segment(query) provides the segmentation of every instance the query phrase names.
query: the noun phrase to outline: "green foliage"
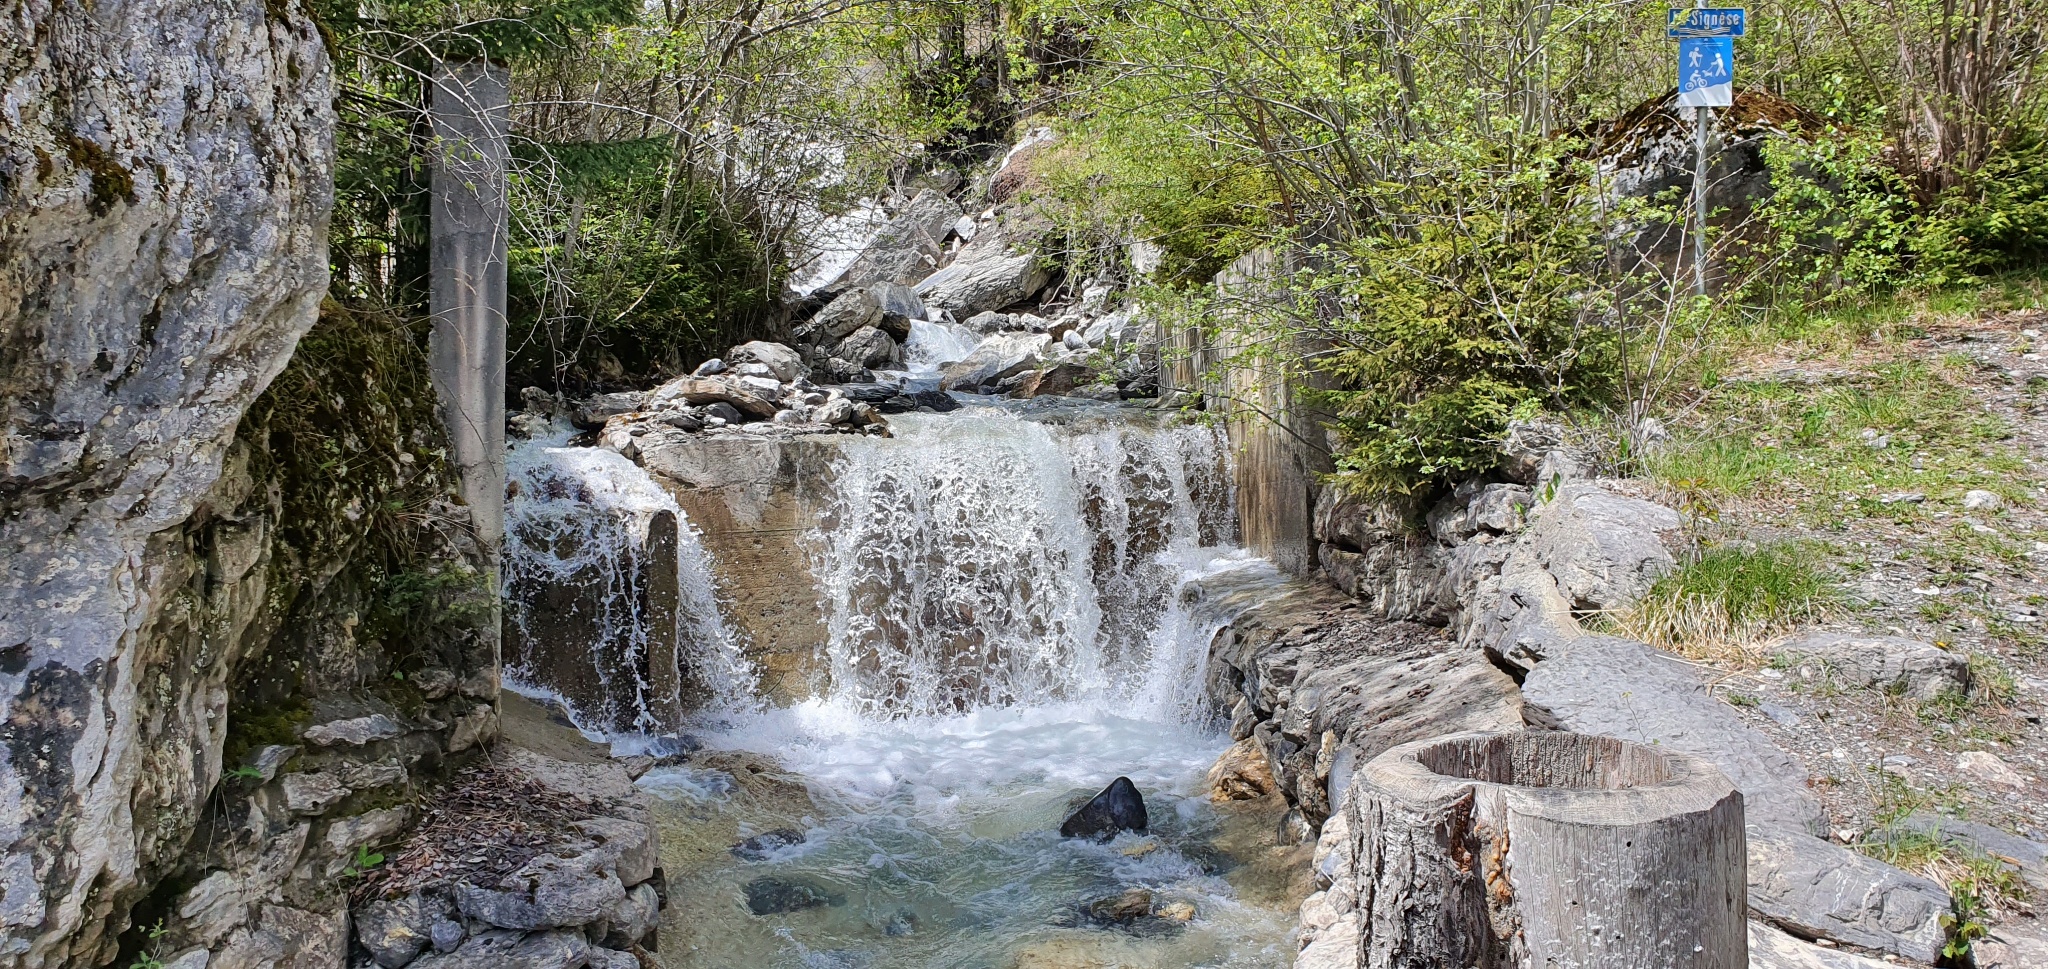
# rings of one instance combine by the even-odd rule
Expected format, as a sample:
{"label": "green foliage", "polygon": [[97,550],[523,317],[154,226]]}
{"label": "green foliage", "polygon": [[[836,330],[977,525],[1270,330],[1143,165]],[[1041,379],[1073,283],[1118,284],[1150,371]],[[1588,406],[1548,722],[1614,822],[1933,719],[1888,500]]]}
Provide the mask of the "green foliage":
{"label": "green foliage", "polygon": [[134,956],[126,969],[161,969],[164,965],[157,950],[162,944],[161,940],[167,933],[163,920],[159,919],[149,928],[143,932],[145,948]]}
{"label": "green foliage", "polygon": [[1941,953],[1946,959],[1961,959],[1970,956],[1973,943],[1990,935],[1990,929],[1983,921],[1985,907],[1981,898],[1968,884],[1956,883],[1951,888],[1953,910],[1940,916],[1940,923],[1947,937]]}
{"label": "green foliage", "polygon": [[343,879],[358,879],[384,862],[386,857],[382,854],[371,850],[365,845],[358,845],[355,850],[353,859],[344,867],[342,874]]}
{"label": "green foliage", "polygon": [[1408,200],[1383,229],[1366,234],[1337,255],[1334,294],[1341,311],[1326,331],[1334,347],[1315,367],[1335,387],[1308,395],[1334,414],[1333,427],[1342,443],[1336,482],[1361,494],[1415,494],[1488,470],[1498,461],[1497,445],[1511,418],[1545,410],[1561,413],[1607,401],[1616,388],[1622,344],[1603,316],[1614,309],[1599,278],[1599,244],[1581,197],[1557,167],[1504,171],[1474,165],[1427,186],[1402,189]]}
{"label": "green foliage", "polygon": [[1719,658],[1733,651],[1737,652],[1776,632],[1825,617],[1843,605],[1844,597],[1820,567],[1819,558],[1811,548],[1790,544],[1726,545],[1707,549],[1659,580],[1635,603],[1611,619],[1618,628],[1653,645],[1688,655]]}
{"label": "green foliage", "polygon": [[434,57],[453,60],[485,58],[501,62],[560,56],[596,28],[633,22],[640,7],[631,0],[498,0],[484,3],[457,3],[450,0],[388,0],[372,5],[326,0],[314,0],[314,9],[322,24],[345,43],[363,41],[383,56],[421,66]]}
{"label": "green foliage", "polygon": [[2037,137],[1993,154],[1983,167],[1930,197],[1916,179],[1898,167],[1896,145],[1877,131],[1836,130],[1810,141],[1799,138],[1771,139],[1764,147],[1775,190],[1757,212],[1766,239],[1754,253],[1749,298],[1767,300],[1781,288],[1829,302],[1851,301],[1904,288],[1925,290],[1980,282],[1988,275],[2028,263],[2048,251],[2048,152]]}
{"label": "green foliage", "polygon": [[252,753],[263,747],[298,743],[298,729],[308,722],[312,715],[310,704],[294,691],[280,701],[263,706],[246,703],[231,706],[223,748],[223,763],[241,763]]}
{"label": "green foliage", "polygon": [[[613,363],[617,374],[644,375],[716,354],[760,329],[773,306],[781,278],[756,229],[735,217],[703,183],[668,183],[669,139],[648,139],[638,142],[548,147],[523,169],[514,197],[520,200],[509,270],[511,371],[514,382],[555,386],[575,376],[586,380],[600,372],[600,357]],[[548,220],[559,207],[550,191],[567,191],[577,199],[574,217],[559,225]]]}

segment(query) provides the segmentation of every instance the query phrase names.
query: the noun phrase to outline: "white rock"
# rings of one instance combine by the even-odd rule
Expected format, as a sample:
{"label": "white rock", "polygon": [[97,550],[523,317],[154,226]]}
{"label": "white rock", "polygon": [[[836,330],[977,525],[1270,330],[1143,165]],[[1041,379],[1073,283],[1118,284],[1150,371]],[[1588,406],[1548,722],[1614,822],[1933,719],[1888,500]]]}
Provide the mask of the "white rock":
{"label": "white rock", "polygon": [[763,341],[751,341],[731,349],[724,359],[731,363],[755,362],[767,366],[776,380],[787,383],[798,380],[809,372],[796,351],[782,344]]}
{"label": "white rock", "polygon": [[2017,788],[2026,786],[2026,779],[1995,754],[1983,751],[1970,751],[1960,755],[1957,762],[1960,769],[1988,782],[2004,786]]}
{"label": "white rock", "polygon": [[2003,498],[1996,493],[1985,490],[1970,490],[1964,496],[1963,505],[1966,510],[1979,511],[1987,511],[1996,510],[2003,505]]}

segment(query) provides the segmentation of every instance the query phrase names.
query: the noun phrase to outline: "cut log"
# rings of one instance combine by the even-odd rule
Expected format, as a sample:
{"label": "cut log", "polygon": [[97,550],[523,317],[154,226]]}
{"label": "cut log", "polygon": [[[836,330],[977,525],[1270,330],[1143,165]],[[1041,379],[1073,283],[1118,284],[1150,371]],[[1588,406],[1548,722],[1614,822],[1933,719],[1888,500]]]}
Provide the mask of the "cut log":
{"label": "cut log", "polygon": [[1747,966],[1745,840],[1741,795],[1724,775],[1702,759],[1608,738],[1558,732],[1456,734],[1398,746],[1373,759],[1363,770],[1347,808],[1357,851],[1359,966],[1377,969],[1740,969]]}

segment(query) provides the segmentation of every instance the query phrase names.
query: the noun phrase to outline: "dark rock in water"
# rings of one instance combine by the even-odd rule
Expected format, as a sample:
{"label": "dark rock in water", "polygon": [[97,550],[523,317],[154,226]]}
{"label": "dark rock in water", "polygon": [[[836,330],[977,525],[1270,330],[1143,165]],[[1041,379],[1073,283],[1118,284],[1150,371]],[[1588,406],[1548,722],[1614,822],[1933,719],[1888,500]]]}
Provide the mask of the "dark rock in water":
{"label": "dark rock in water", "polygon": [[1275,835],[1276,843],[1282,846],[1293,846],[1314,840],[1318,833],[1298,809],[1290,809],[1278,822]]}
{"label": "dark rock in water", "polygon": [[1087,905],[1087,913],[1093,921],[1111,923],[1129,923],[1150,915],[1153,899],[1151,891],[1141,888],[1134,888],[1113,896],[1097,899]]}
{"label": "dark rock in water", "polygon": [[947,413],[958,409],[961,405],[949,392],[942,390],[926,390],[906,394],[898,393],[876,403],[876,407],[884,414],[897,414],[923,410],[938,413]]}
{"label": "dark rock in water", "polygon": [[1184,904],[1170,907],[1179,910],[1169,917],[1154,911],[1155,901],[1153,893],[1145,888],[1131,888],[1118,894],[1100,898],[1081,904],[1072,918],[1060,921],[1071,927],[1113,928],[1136,936],[1154,936],[1171,935],[1183,929],[1187,920],[1192,917],[1192,907]]}
{"label": "dark rock in water", "polygon": [[1128,777],[1118,777],[1100,793],[1065,820],[1060,829],[1062,837],[1085,837],[1105,841],[1123,831],[1142,833],[1147,831],[1149,819],[1142,795]]}
{"label": "dark rock in water", "polygon": [[926,408],[939,413],[947,413],[959,409],[961,405],[948,391],[934,389],[921,391],[911,396],[919,408]]}
{"label": "dark rock in water", "polygon": [[749,861],[763,861],[774,851],[805,842],[805,834],[793,828],[779,828],[747,838],[728,849],[734,857]]}
{"label": "dark rock in water", "polygon": [[749,910],[757,916],[785,913],[843,904],[844,897],[830,892],[819,886],[806,882],[765,876],[748,883],[744,889]]}
{"label": "dark rock in water", "polygon": [[704,747],[702,740],[691,734],[657,736],[649,741],[646,754],[665,763],[700,750]]}
{"label": "dark rock in water", "polygon": [[888,920],[883,929],[885,935],[891,937],[903,937],[911,935],[915,932],[917,919],[914,913],[907,909],[900,909]]}

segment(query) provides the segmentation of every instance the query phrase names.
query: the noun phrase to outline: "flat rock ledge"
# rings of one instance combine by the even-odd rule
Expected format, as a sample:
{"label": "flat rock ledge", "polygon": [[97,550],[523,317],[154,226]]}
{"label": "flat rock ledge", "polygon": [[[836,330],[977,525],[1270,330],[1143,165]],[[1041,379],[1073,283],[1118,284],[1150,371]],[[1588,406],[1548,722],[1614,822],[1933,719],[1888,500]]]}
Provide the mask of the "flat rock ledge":
{"label": "flat rock ledge", "polygon": [[636,792],[624,765],[570,763],[518,748],[500,748],[496,765],[471,768],[429,800],[419,825],[354,889],[353,934],[365,959],[353,964],[393,969],[637,969],[658,944],[656,929],[668,892],[659,863],[658,834],[643,797]]}
{"label": "flat rock ledge", "polygon": [[[1213,774],[1217,798],[1239,797],[1271,784],[1293,805],[1284,831],[1315,840],[1315,892],[1302,905],[1297,968],[1377,967],[1373,927],[1360,905],[1376,856],[1358,843],[1354,785],[1365,762],[1399,744],[1463,731],[1562,730],[1604,736],[1692,755],[1721,769],[1743,795],[1747,831],[1751,966],[1790,969],[1850,969],[1939,961],[1951,899],[1942,886],[1823,839],[1827,819],[1803,764],[1712,696],[1699,669],[1634,640],[1587,633],[1573,613],[1624,606],[1676,563],[1665,544],[1681,523],[1674,511],[1630,494],[1627,483],[1584,479],[1585,461],[1560,444],[1563,434],[1525,433],[1510,440],[1502,472],[1521,480],[1462,486],[1433,508],[1353,502],[1326,494],[1313,521],[1327,585],[1294,583],[1249,594],[1214,591],[1224,624],[1211,646],[1207,694],[1235,739],[1264,753],[1264,771],[1246,769],[1249,750],[1234,746]],[[1781,647],[1828,661],[1835,675],[1913,696],[1966,687],[1968,670],[1929,644],[1812,635]]]}

